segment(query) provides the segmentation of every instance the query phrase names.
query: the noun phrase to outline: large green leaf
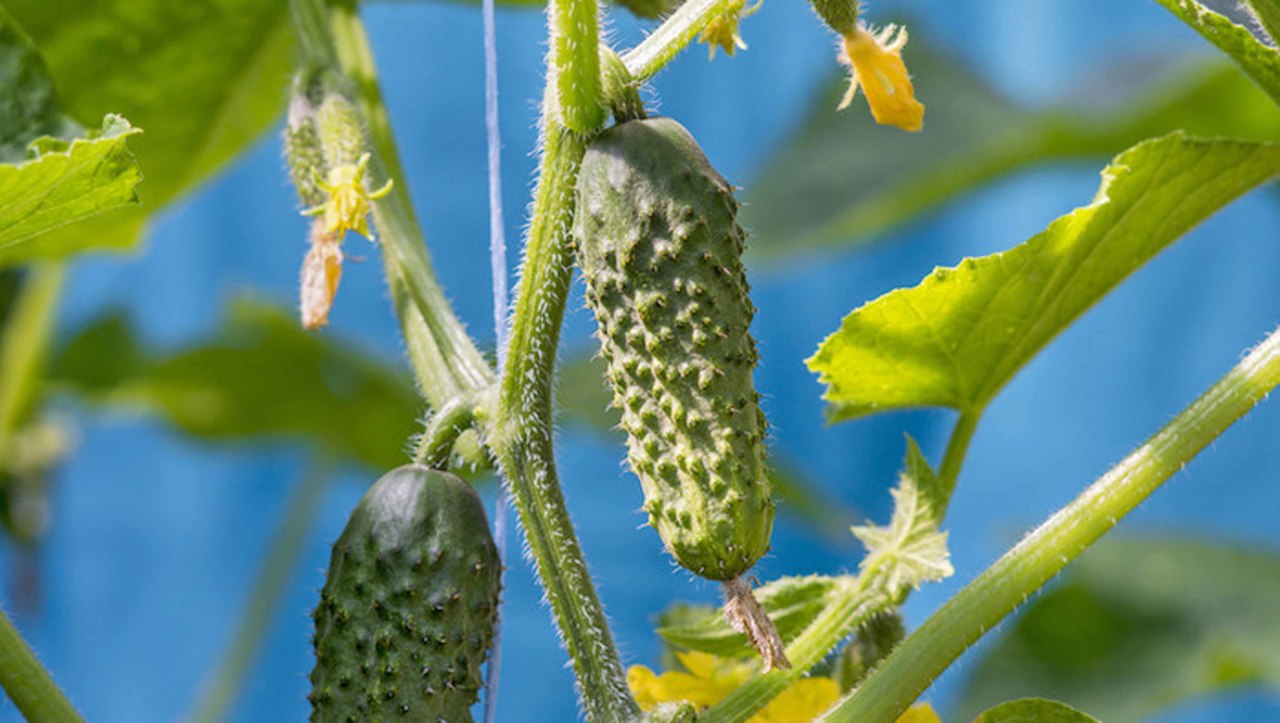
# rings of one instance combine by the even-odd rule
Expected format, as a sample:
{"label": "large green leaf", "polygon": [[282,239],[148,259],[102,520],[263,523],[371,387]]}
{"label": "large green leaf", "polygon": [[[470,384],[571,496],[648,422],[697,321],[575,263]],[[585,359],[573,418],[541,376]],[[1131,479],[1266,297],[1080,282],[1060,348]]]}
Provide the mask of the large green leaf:
{"label": "large green leaf", "polygon": [[980,714],[974,719],[974,723],[1099,723],[1097,719],[1060,702],[1041,698],[1026,698],[1002,703]]}
{"label": "large green leaf", "polygon": [[[68,142],[46,137],[31,144],[31,159],[17,164],[0,164],[0,251],[15,259],[40,255],[43,244],[43,233],[91,216],[137,202],[136,187],[142,178],[136,162],[126,145],[126,139],[139,132],[119,116],[107,116],[101,129]],[[86,247],[92,247],[94,239],[86,238]]]}
{"label": "large green leaf", "polygon": [[[811,110],[807,122],[749,185],[748,200],[742,211],[745,225],[753,231],[748,250],[757,261],[786,258],[796,254],[862,242],[892,226],[917,217],[976,187],[1035,164],[1108,157],[1141,140],[1180,129],[1199,136],[1225,136],[1255,140],[1280,140],[1280,116],[1271,100],[1233,65],[1218,60],[1159,74],[1163,81],[1135,90],[1115,78],[1150,77],[1139,67],[1120,66],[1092,85],[1090,93],[1067,99],[1058,107],[1033,111],[1013,106],[952,57],[944,56],[913,40],[906,53],[929,113],[925,132],[916,136],[876,126],[867,113],[837,113],[833,109],[848,80],[836,77]],[[1128,98],[1120,106],[1102,100],[1117,97]]]}
{"label": "large green leaf", "polygon": [[1157,0],[1167,9],[1198,32],[1207,40],[1229,56],[1272,97],[1276,103],[1280,103],[1280,50],[1263,43],[1247,29],[1233,22],[1228,18],[1211,10],[1195,0]]}
{"label": "large green leaf", "polygon": [[159,416],[185,432],[205,439],[238,440],[261,437],[282,437],[306,440],[328,455],[362,462],[384,469],[407,461],[406,441],[415,430],[423,408],[407,375],[326,336],[303,332],[292,313],[242,300],[232,305],[226,326],[214,338],[172,355],[154,356],[140,347],[125,318],[110,314],[82,331],[57,356],[49,375],[52,388],[71,392],[98,404],[136,408]]}
{"label": "large green leaf", "polygon": [[[138,202],[135,188],[141,179],[137,165],[125,142],[135,131],[125,119],[109,115],[102,123],[101,131],[87,133],[61,112],[54,85],[37,50],[15,21],[0,7],[0,98],[0,249],[11,248],[50,230],[114,208]],[[38,244],[25,244],[17,253],[28,254],[38,249]]]}
{"label": "large green leaf", "polygon": [[1105,721],[1137,721],[1192,698],[1250,684],[1280,691],[1280,617],[1275,613],[1280,596],[1280,553],[1191,540],[1120,539],[1104,541],[1073,564],[1062,583],[1033,601],[981,659],[967,685],[960,708],[964,719],[998,700],[1025,695],[1044,695],[1071,703]]}
{"label": "large green leaf", "polygon": [[[41,239],[41,254],[51,258],[84,249],[89,238],[95,247],[128,249],[134,245],[145,216],[204,180],[257,138],[281,112],[293,57],[286,0],[212,0],[197,2],[150,0],[5,0],[5,6],[35,41],[50,70],[65,112],[82,122],[95,122],[107,113],[120,113],[147,131],[133,146],[147,179],[140,189],[143,208],[111,212],[93,221],[54,231]],[[27,260],[14,250],[0,248],[0,266]]]}
{"label": "large green leaf", "polygon": [[808,363],[828,387],[829,414],[834,421],[897,408],[940,406],[969,411],[979,411],[1020,368],[1070,323],[1159,251],[1231,200],[1280,173],[1280,145],[1227,140],[1198,140],[1179,133],[1139,144],[1118,156],[1103,173],[1103,182],[1093,202],[1054,221],[1045,231],[1009,251],[964,261],[955,268],[938,268],[916,287],[892,291],[849,314],[838,331],[826,339]]}

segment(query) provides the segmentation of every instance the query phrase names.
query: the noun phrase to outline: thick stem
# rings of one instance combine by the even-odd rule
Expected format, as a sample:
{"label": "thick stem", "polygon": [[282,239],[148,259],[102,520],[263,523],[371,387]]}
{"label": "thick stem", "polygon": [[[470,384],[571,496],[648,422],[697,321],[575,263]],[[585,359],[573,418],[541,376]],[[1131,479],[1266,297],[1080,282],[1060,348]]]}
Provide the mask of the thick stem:
{"label": "thick stem", "polygon": [[[374,222],[380,236],[386,273],[416,376],[425,398],[435,407],[493,384],[494,374],[452,310],[436,279],[409,196],[407,180],[401,166],[389,120],[380,92],[373,57],[353,0],[335,0],[327,11],[323,0],[292,0],[294,24],[314,62],[323,61],[331,48],[341,72],[353,85],[373,148],[374,185],[387,177],[396,179],[390,195],[374,203]],[[315,22],[318,17],[327,17],[329,22]],[[327,37],[313,37],[324,32]]]}
{"label": "thick stem", "polygon": [[639,82],[647,80],[661,70],[699,34],[711,20],[718,16],[733,0],[687,0],[637,46],[623,54],[623,60],[631,75]]}
{"label": "thick stem", "polygon": [[333,469],[329,459],[310,463],[300,484],[290,500],[257,577],[246,608],[224,657],[209,681],[190,719],[194,723],[214,723],[225,719],[259,653],[294,572],[314,519],[321,506]]}
{"label": "thick stem", "polygon": [[833,600],[818,617],[787,648],[786,653],[793,667],[785,670],[776,670],[754,677],[723,700],[698,716],[699,723],[741,723],[762,709],[775,697],[799,679],[828,654],[836,643],[852,634],[861,625],[876,615],[893,608],[899,600],[880,584],[881,577],[873,572],[857,577],[843,577],[839,587],[832,591]]}
{"label": "thick stem", "polygon": [[549,69],[556,90],[557,106],[561,120],[568,129],[581,134],[596,133],[605,121],[599,52],[599,24],[597,0],[550,0],[548,11],[550,20],[551,54]]}
{"label": "thick stem", "polygon": [[0,611],[0,685],[10,699],[27,720],[43,723],[57,723],[83,721],[79,714],[57,685],[12,624],[7,615]]}
{"label": "thick stem", "polygon": [[1280,383],[1280,330],[1276,331],[1246,356],[1238,365],[1166,426],[1018,544],[938,610],[870,674],[863,684],[824,716],[823,721],[870,723],[894,721],[952,661],[1124,517]]}
{"label": "thick stem", "polygon": [[570,520],[556,475],[552,435],[552,380],[559,334],[569,288],[572,263],[570,237],[577,172],[586,146],[583,138],[547,120],[542,163],[525,250],[497,414],[488,439],[509,486],[534,560],[558,627],[571,658],[587,718],[592,721],[623,721],[636,719],[641,713],[630,695],[608,624]]}
{"label": "thick stem", "polygon": [[0,340],[0,462],[8,459],[7,448],[16,429],[24,420],[34,400],[56,315],[57,303],[65,279],[66,267],[62,262],[43,262],[31,265]]}

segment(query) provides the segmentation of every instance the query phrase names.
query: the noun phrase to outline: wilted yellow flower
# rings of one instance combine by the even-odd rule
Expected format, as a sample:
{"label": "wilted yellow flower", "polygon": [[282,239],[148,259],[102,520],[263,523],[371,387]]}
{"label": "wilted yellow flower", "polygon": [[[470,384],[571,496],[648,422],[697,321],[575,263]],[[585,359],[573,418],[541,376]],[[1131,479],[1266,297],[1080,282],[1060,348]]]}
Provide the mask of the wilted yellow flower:
{"label": "wilted yellow flower", "polygon": [[326,325],[342,272],[343,255],[340,245],[340,237],[327,231],[325,222],[318,219],[312,223],[310,239],[311,246],[304,259],[300,281],[300,310],[304,329],[314,329]]}
{"label": "wilted yellow flower", "polygon": [[[688,672],[672,671],[658,675],[645,666],[632,666],[627,673],[628,683],[642,710],[650,710],[662,703],[687,701],[701,708],[709,707],[719,702],[759,672],[757,663],[724,659],[702,652],[680,652],[675,654]],[[838,684],[830,678],[812,677],[798,680],[751,718],[747,723],[807,723],[834,704],[839,696]]]}
{"label": "wilted yellow flower", "polygon": [[746,0],[733,0],[724,6],[723,10],[704,27],[698,40],[709,45],[709,58],[714,59],[717,47],[721,48],[732,57],[737,49],[744,49],[748,47],[742,39],[739,32],[739,26],[741,19],[752,14],[761,6],[762,0],[750,8],[746,8]]}
{"label": "wilted yellow flower", "polygon": [[908,34],[905,28],[890,24],[876,34],[869,27],[859,23],[854,32],[844,37],[841,61],[851,66],[850,85],[837,109],[844,109],[851,103],[859,87],[863,89],[876,122],[885,125],[892,125],[907,131],[920,131],[923,125],[924,107],[915,97],[913,85],[901,56],[901,51],[908,41]]}
{"label": "wilted yellow flower", "polygon": [[340,238],[345,231],[352,230],[368,238],[373,239],[368,224],[368,216],[371,210],[370,202],[384,197],[390,193],[393,182],[389,179],[384,186],[373,192],[368,191],[365,180],[370,154],[364,153],[355,165],[348,163],[331,168],[326,179],[316,179],[319,187],[329,194],[329,198],[325,203],[304,211],[305,215],[323,215],[325,231]]}

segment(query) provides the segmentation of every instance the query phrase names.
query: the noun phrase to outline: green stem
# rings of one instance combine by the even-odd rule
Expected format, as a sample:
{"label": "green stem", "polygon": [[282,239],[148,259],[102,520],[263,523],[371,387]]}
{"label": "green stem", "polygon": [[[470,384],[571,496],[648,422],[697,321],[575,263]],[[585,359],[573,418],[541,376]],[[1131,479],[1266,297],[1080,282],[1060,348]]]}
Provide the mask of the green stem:
{"label": "green stem", "polygon": [[14,433],[30,410],[30,405],[34,402],[56,315],[57,303],[65,278],[66,268],[63,262],[42,262],[31,265],[0,339],[0,462],[8,459],[7,448]]}
{"label": "green stem", "polygon": [[572,264],[570,229],[574,213],[576,177],[586,146],[584,139],[549,120],[546,127],[543,156],[522,268],[496,418],[492,422],[489,441],[511,491],[528,543],[529,553],[535,563],[559,629],[573,663],[586,716],[591,722],[635,720],[641,713],[630,695],[616,648],[563,499],[556,473],[552,435],[552,378],[562,319],[569,289]]}
{"label": "green stem", "polygon": [[[395,178],[395,184],[389,196],[374,203],[373,216],[381,238],[385,270],[417,379],[425,398],[437,408],[458,397],[469,395],[494,383],[494,374],[451,308],[433,272],[420,227],[410,201],[407,181],[400,160],[378,82],[373,57],[353,0],[335,0],[327,12],[323,0],[291,0],[295,29],[303,36],[310,62],[337,62],[342,75],[352,82],[373,148],[374,176]],[[316,21],[327,16],[328,22]]]}
{"label": "green stem", "polygon": [[190,720],[194,723],[212,723],[225,719],[260,651],[298,562],[312,524],[319,510],[333,472],[331,460],[323,459],[310,463],[300,484],[290,500],[259,572],[246,608],[225,656],[207,684]]}
{"label": "green stem", "polygon": [[864,683],[822,718],[833,723],[894,721],[952,661],[1124,517],[1280,383],[1280,329],[1247,354],[1231,371],[1168,424],[954,596],[874,670]]}
{"label": "green stem", "polygon": [[881,577],[873,571],[856,578],[849,576],[841,578],[841,584],[831,593],[834,598],[823,611],[787,648],[786,653],[793,667],[785,670],[775,670],[755,677],[697,717],[698,723],[739,723],[746,720],[763,708],[775,697],[799,679],[826,656],[837,643],[850,635],[871,618],[896,606],[900,599],[884,588]]}
{"label": "green stem", "polygon": [[[954,490],[970,444],[983,410],[977,409],[962,412],[957,420],[950,437],[941,463],[938,470],[938,477],[945,501],[949,501]],[[945,515],[945,507],[937,512],[939,520]]]}
{"label": "green stem", "polygon": [[853,34],[857,27],[858,4],[857,0],[810,0],[815,11],[830,28],[839,35],[846,36]]}
{"label": "green stem", "polygon": [[569,129],[580,134],[596,133],[605,121],[600,63],[599,21],[597,0],[551,0],[548,8],[552,52],[548,72],[552,75],[557,93],[557,105],[562,123]]}
{"label": "green stem", "polygon": [[27,720],[37,723],[60,723],[64,721],[82,721],[82,718],[39,661],[6,615],[0,610],[0,685],[10,699]]}
{"label": "green stem", "polygon": [[709,22],[719,15],[734,0],[687,0],[637,46],[623,54],[624,64],[638,83],[649,79],[663,68],[703,30]]}
{"label": "green stem", "polygon": [[420,440],[414,456],[415,463],[438,469],[447,469],[449,457],[453,453],[456,441],[461,434],[471,428],[475,420],[475,412],[474,401],[469,399],[456,399],[438,410],[432,415]]}

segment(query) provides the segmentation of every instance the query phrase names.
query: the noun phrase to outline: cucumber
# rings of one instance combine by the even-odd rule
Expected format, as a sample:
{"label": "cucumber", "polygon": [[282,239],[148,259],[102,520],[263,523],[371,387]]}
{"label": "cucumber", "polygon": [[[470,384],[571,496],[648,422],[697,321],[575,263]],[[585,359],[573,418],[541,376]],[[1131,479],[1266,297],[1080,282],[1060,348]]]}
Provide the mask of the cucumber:
{"label": "cucumber", "polygon": [[469,708],[477,699],[482,680],[480,669],[492,642],[500,589],[500,565],[482,504],[472,487],[455,475],[408,464],[385,474],[363,496],[334,547],[326,583],[314,614],[316,663],[311,675],[312,721],[472,721]]}
{"label": "cucumber", "polygon": [[716,172],[690,134],[673,119],[658,117],[623,122],[605,131],[589,146],[579,171],[575,243],[613,392],[628,439],[628,462],[642,483],[649,520],[678,564],[706,578],[728,582],[747,572],[768,549],[774,513],[765,463],[765,421],[752,380],[758,356],[749,328],[754,311],[742,262],[745,234],[735,221],[738,206],[729,183]]}

